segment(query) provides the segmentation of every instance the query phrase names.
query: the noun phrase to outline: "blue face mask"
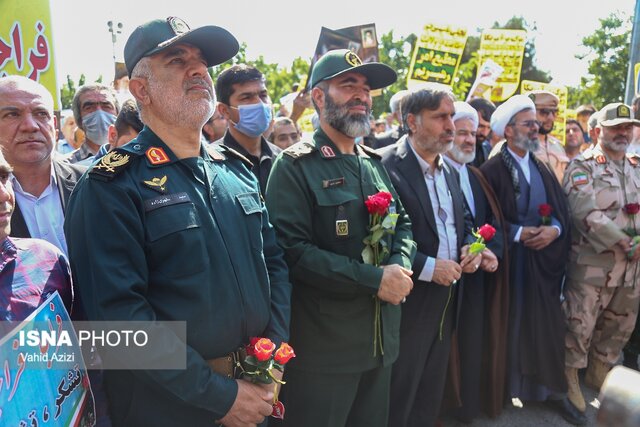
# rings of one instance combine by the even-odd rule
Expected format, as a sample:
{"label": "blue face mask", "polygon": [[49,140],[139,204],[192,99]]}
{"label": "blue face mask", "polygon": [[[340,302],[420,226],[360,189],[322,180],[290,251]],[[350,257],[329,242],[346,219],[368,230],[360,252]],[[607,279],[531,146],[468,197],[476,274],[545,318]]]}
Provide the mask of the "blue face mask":
{"label": "blue face mask", "polygon": [[239,120],[237,124],[234,124],[235,129],[244,134],[251,137],[258,137],[268,129],[272,118],[271,105],[260,102],[259,103],[247,105],[241,105],[238,107],[231,107],[233,108],[237,108],[239,113]]}
{"label": "blue face mask", "polygon": [[95,144],[100,145],[105,145],[108,141],[108,130],[110,125],[115,124],[116,116],[100,109],[96,110],[82,117],[82,125],[88,139]]}

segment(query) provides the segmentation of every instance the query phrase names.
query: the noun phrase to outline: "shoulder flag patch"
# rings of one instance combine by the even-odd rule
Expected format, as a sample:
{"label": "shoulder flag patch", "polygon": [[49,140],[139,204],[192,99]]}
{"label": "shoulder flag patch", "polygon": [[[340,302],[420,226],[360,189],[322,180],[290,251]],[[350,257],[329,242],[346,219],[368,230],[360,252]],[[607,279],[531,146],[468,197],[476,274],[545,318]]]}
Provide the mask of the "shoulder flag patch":
{"label": "shoulder flag patch", "polygon": [[588,183],[589,181],[587,173],[581,171],[577,172],[576,172],[571,175],[572,184],[575,186],[580,186]]}

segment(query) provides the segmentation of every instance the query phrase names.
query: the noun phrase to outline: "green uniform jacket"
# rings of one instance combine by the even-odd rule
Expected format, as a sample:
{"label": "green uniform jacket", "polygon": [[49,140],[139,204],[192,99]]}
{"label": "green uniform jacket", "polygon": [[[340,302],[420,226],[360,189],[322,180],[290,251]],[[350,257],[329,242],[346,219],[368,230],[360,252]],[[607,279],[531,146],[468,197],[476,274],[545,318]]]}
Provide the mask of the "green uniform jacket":
{"label": "green uniform jacket", "polygon": [[[292,283],[291,343],[297,355],[290,363],[291,368],[319,372],[361,372],[381,365],[381,360],[373,357],[374,329],[374,297],[377,293],[382,277],[382,268],[363,263],[361,253],[364,247],[363,240],[368,233],[369,217],[364,201],[367,197],[380,191],[387,191],[393,194],[393,204],[399,216],[390,249],[391,253],[387,264],[398,264],[410,270],[416,249],[412,237],[410,220],[403,208],[378,155],[370,149],[356,146],[357,155],[342,155],[322,130],[317,130],[313,137],[313,142],[301,142],[284,151],[275,161],[267,186],[266,201],[279,243],[284,249]],[[397,359],[399,344],[400,307],[382,302],[382,317],[384,352],[382,362],[386,367]]]}
{"label": "green uniform jacket", "polygon": [[[226,414],[235,400],[237,383],[213,372],[204,360],[220,357],[236,350],[253,336],[267,336],[277,343],[288,339],[291,284],[288,280],[288,271],[260,195],[258,182],[237,154],[224,147],[203,146],[199,157],[181,160],[146,126],[138,137],[125,146],[108,154],[80,179],[70,199],[65,224],[73,275],[89,320],[187,321],[186,370],[105,371],[105,380],[114,426],[142,426],[209,425]],[[177,342],[167,342],[165,356],[175,350]]]}

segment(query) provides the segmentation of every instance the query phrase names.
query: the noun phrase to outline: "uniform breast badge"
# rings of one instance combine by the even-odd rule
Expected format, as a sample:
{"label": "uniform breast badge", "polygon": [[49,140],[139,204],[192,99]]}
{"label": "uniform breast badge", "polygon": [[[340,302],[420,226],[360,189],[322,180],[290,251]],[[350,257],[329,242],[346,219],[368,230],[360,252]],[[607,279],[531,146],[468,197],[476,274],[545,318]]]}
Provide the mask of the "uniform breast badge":
{"label": "uniform breast badge", "polygon": [[144,179],[143,184],[149,188],[162,194],[165,194],[167,190],[166,189],[165,185],[167,181],[167,176],[165,175],[160,178],[156,177],[155,177],[150,180],[145,180]]}
{"label": "uniform breast badge", "polygon": [[348,220],[337,220],[336,223],[336,235],[341,237],[348,236],[349,232],[348,224]]}

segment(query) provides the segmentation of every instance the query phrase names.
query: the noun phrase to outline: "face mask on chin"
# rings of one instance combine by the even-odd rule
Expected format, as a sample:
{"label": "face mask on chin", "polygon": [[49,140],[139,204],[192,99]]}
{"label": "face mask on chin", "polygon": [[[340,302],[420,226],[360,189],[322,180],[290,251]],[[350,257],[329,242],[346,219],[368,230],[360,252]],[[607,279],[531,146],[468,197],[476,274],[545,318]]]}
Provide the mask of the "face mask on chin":
{"label": "face mask on chin", "polygon": [[245,105],[241,105],[237,107],[231,107],[237,109],[239,113],[239,122],[234,124],[235,129],[244,134],[250,137],[258,137],[264,133],[268,128],[272,119],[271,104],[267,104],[260,102],[255,104]]}
{"label": "face mask on chin", "polygon": [[82,123],[87,139],[97,145],[101,146],[108,143],[108,130],[110,125],[115,124],[116,116],[100,109],[88,114],[82,118]]}

